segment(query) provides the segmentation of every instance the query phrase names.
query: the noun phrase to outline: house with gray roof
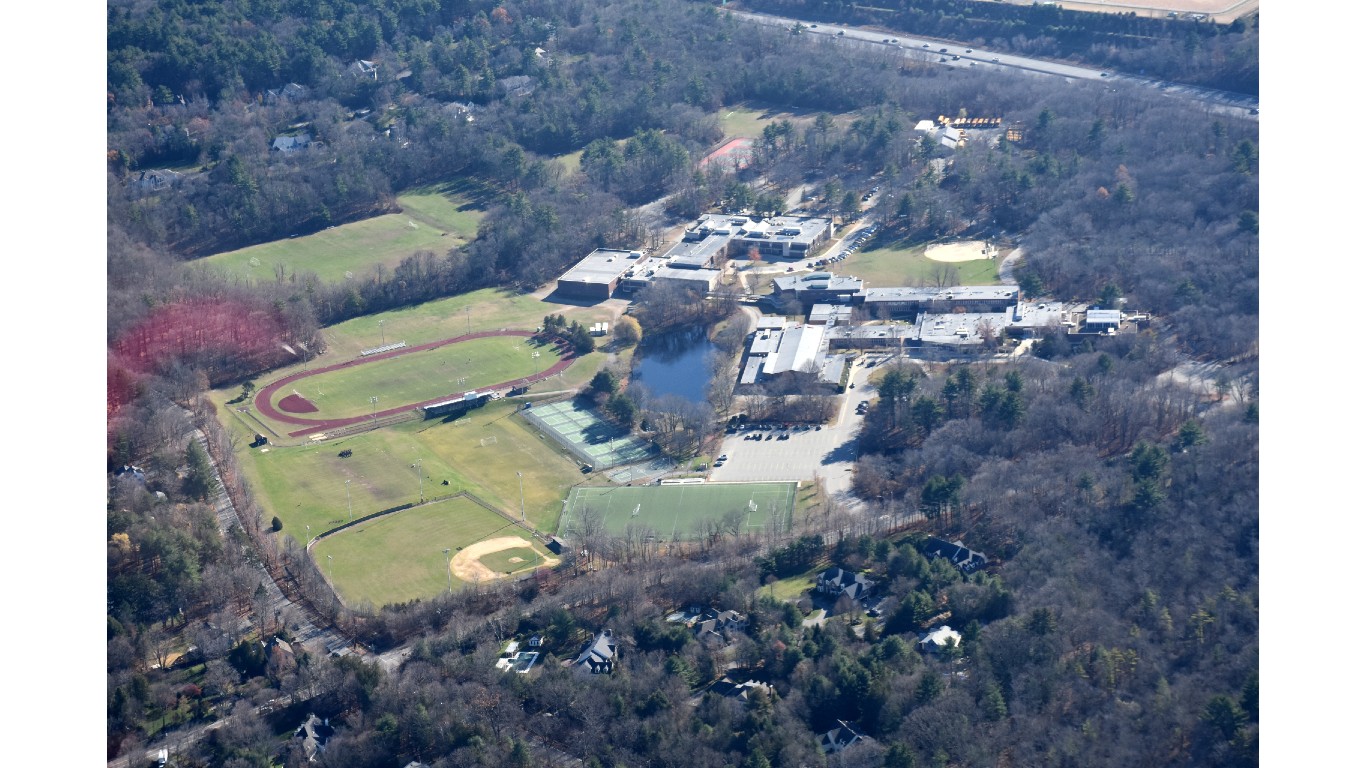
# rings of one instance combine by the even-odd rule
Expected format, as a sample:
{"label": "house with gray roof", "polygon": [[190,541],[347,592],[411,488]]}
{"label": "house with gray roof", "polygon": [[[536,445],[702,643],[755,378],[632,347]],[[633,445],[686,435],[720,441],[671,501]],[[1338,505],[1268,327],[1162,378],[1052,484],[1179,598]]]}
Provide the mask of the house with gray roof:
{"label": "house with gray roof", "polygon": [[835,728],[823,734],[820,743],[821,752],[827,755],[840,752],[858,743],[865,741],[867,737],[861,734],[845,721],[837,719]]}
{"label": "house with gray roof", "polygon": [[930,536],[920,546],[921,552],[928,558],[942,557],[947,559],[967,575],[987,566],[987,557],[982,553],[974,551],[968,548],[960,541],[950,542]]}
{"label": "house with gray roof", "polygon": [[816,579],[816,589],[820,593],[835,597],[846,595],[856,600],[860,600],[872,593],[877,583],[867,578],[862,574],[833,567],[818,575]]}
{"label": "house with gray roof", "polygon": [[310,134],[305,133],[293,136],[281,136],[276,138],[271,147],[272,151],[289,152],[297,151],[308,148],[312,143],[312,139]]}
{"label": "house with gray roof", "polygon": [[590,674],[610,674],[614,668],[618,646],[611,629],[605,628],[598,633],[583,649],[572,665],[577,670]]}

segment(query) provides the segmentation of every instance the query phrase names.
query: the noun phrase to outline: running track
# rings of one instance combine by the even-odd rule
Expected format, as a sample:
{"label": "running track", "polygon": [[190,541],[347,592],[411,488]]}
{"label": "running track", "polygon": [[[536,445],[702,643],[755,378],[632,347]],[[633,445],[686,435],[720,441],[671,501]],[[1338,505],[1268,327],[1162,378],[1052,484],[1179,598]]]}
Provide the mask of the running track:
{"label": "running track", "polygon": [[[362,358],[355,359],[313,370],[296,373],[278,380],[259,390],[254,399],[255,406],[261,414],[279,422],[306,426],[307,428],[288,433],[293,437],[334,429],[394,415],[453,398],[464,393],[452,393],[425,401],[387,409],[371,415],[329,420],[315,420],[281,412],[271,402],[275,393],[283,387],[306,377],[383,360],[406,354],[419,352],[474,339],[503,336],[529,338],[536,334],[526,331],[503,330],[478,332]],[[561,343],[556,346],[561,358],[555,365],[539,373],[483,388],[491,390],[508,389],[514,386],[538,382],[560,373],[569,367],[575,358],[571,349]]]}

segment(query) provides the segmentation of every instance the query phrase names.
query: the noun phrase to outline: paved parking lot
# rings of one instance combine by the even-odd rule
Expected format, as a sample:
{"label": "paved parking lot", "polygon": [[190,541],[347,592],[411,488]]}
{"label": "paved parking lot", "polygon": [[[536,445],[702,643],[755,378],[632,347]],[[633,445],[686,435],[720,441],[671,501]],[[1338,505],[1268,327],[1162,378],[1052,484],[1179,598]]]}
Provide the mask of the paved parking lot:
{"label": "paved parking lot", "polygon": [[[857,456],[857,434],[863,418],[855,413],[858,401],[873,399],[874,391],[866,386],[867,378],[877,369],[866,367],[861,360],[855,365],[851,378],[852,389],[843,395],[840,410],[833,424],[823,425],[821,430],[742,430],[736,434],[726,436],[718,453],[729,456],[723,466],[711,469],[710,481],[768,481],[791,480],[807,482],[818,476],[824,481],[827,492],[849,501],[853,463]],[[752,432],[765,436],[772,435],[772,440],[745,440],[744,436]],[[777,439],[784,431],[791,436],[786,440]]]}

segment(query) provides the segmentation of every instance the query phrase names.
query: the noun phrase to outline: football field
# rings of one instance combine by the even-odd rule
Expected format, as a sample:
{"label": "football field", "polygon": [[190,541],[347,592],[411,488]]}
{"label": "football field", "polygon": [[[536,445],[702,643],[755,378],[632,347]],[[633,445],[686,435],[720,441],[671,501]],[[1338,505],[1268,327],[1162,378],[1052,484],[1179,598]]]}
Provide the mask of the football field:
{"label": "football field", "polygon": [[717,521],[739,533],[757,534],[763,532],[770,522],[783,532],[790,528],[797,490],[796,482],[691,484],[626,487],[580,487],[572,489],[566,502],[559,529],[562,536],[571,536],[580,531],[586,515],[602,515],[603,530],[609,535],[621,535],[629,523],[650,527],[658,539],[690,539],[700,537],[707,521]]}

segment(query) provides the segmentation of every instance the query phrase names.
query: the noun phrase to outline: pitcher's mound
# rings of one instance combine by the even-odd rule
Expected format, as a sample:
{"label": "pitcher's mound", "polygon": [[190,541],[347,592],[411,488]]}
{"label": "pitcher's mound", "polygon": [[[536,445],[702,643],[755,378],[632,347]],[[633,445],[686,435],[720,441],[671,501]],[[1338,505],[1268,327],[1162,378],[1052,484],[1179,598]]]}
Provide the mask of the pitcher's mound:
{"label": "pitcher's mound", "polygon": [[995,250],[991,248],[983,241],[966,241],[962,242],[933,245],[926,249],[925,257],[930,260],[942,262],[960,262],[989,259],[993,257]]}
{"label": "pitcher's mound", "polygon": [[310,413],[318,411],[318,408],[310,401],[297,394],[291,394],[284,398],[279,403],[280,410],[290,413]]}

